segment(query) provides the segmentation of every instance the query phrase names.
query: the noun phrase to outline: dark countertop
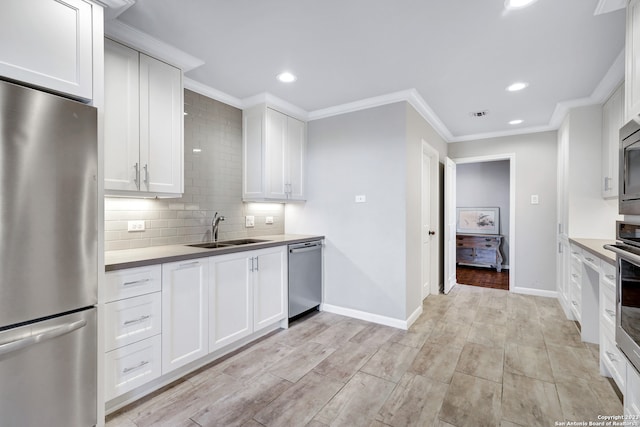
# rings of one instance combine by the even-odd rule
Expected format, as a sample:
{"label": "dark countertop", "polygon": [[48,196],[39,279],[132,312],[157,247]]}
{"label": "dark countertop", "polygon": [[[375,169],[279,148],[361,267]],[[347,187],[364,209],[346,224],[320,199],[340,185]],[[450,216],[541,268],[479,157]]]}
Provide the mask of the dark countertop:
{"label": "dark countertop", "polygon": [[303,235],[284,234],[281,235],[253,236],[249,238],[255,239],[268,240],[265,242],[211,249],[207,249],[187,246],[186,244],[178,245],[155,246],[146,248],[111,251],[105,252],[105,271],[110,271],[185,260],[260,249],[322,239],[325,236]]}
{"label": "dark countertop", "polygon": [[602,247],[606,244],[615,244],[616,240],[598,239],[574,238],[569,238],[570,243],[574,243],[583,249],[588,251],[611,264],[615,265],[616,261],[616,257],[614,252],[605,249]]}

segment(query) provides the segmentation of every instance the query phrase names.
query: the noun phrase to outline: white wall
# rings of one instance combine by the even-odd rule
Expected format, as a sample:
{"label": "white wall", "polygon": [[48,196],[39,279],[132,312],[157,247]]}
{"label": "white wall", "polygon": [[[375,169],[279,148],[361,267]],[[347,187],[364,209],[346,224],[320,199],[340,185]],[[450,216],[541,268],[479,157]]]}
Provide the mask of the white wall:
{"label": "white wall", "polygon": [[[296,233],[325,235],[324,303],[344,308],[403,321],[407,319],[406,306],[406,248],[405,243],[406,217],[405,213],[406,193],[405,189],[406,171],[405,121],[406,113],[404,102],[308,122],[308,160],[307,167],[308,201],[304,204],[287,204],[285,229],[286,233]],[[366,195],[366,203],[354,203],[355,195]]]}
{"label": "white wall", "polygon": [[509,216],[510,212],[509,201],[510,162],[505,160],[487,162],[458,164],[456,170],[456,207],[498,207],[500,215],[500,228],[499,233],[503,235],[503,243],[501,247],[501,252],[504,258],[503,265],[509,265]]}
{"label": "white wall", "polygon": [[[510,262],[515,265],[515,291],[527,292],[526,290],[555,292],[556,268],[556,193],[557,135],[555,131],[455,143],[449,145],[449,158],[460,158],[515,153],[515,159],[511,166],[516,168],[515,187],[516,198],[515,203],[515,259]],[[529,197],[534,194],[539,195],[539,205],[531,205]]]}

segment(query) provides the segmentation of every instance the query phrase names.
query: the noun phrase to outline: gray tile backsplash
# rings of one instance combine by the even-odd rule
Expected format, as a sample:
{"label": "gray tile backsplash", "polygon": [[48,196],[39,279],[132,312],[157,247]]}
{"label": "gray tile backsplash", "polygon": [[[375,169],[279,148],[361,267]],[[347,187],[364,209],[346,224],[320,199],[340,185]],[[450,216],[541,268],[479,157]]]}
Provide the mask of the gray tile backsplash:
{"label": "gray tile backsplash", "polygon": [[[284,204],[243,203],[241,199],[242,191],[242,111],[236,108],[185,89],[184,146],[184,162],[185,191],[181,199],[155,199],[105,198],[105,250],[114,250],[209,241],[211,237],[211,220],[216,211],[227,219],[219,224],[219,240],[284,233]],[[146,230],[138,232],[127,232],[127,225],[129,220],[144,220]],[[245,228],[245,215],[255,215],[255,228]],[[270,225],[265,224],[266,216],[273,216],[274,223]]]}

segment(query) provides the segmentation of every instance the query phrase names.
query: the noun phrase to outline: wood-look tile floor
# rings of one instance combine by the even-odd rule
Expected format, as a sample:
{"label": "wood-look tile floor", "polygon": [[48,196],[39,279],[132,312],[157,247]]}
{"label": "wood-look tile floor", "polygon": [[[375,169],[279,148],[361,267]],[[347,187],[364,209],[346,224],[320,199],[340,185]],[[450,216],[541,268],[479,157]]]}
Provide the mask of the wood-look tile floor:
{"label": "wood-look tile floor", "polygon": [[567,321],[556,299],[520,295],[501,290],[458,285],[447,295],[431,295],[423,303],[424,312],[408,332],[327,313],[313,314],[251,346],[109,416],[107,427],[169,426],[174,427],[223,426],[312,426],[438,426],[442,427],[491,426],[552,426],[559,421],[598,421],[598,415],[619,415],[623,413],[622,405],[608,380],[600,376],[596,347],[582,343],[574,322]]}

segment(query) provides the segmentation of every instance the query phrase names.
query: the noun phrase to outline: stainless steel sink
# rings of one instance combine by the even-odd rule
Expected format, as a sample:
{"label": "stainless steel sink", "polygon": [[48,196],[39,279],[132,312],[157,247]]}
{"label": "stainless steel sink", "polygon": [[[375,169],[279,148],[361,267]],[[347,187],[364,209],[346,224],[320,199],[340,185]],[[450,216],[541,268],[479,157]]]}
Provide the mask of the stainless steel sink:
{"label": "stainless steel sink", "polygon": [[192,244],[186,245],[186,246],[210,249],[220,248],[232,246],[234,245],[227,244],[220,242],[206,242],[208,243]]}
{"label": "stainless steel sink", "polygon": [[221,248],[235,246],[250,244],[255,243],[267,242],[267,240],[259,239],[252,239],[249,238],[245,239],[241,239],[229,240],[217,242],[211,242],[195,244],[190,244],[186,246],[195,247],[209,249]]}

